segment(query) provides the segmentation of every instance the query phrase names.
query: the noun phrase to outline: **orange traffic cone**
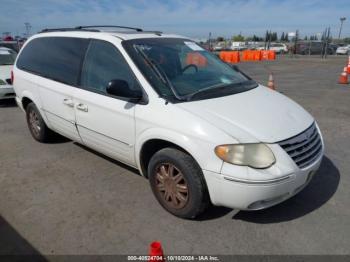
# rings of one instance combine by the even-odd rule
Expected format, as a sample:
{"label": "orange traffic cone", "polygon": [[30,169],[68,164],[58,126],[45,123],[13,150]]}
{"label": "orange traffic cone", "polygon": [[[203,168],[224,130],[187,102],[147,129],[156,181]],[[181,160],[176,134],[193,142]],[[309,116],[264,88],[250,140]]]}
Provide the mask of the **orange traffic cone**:
{"label": "orange traffic cone", "polygon": [[268,86],[267,84],[268,88],[269,88],[273,90],[276,90],[274,83],[274,79],[272,73],[270,73],[268,82]]}
{"label": "orange traffic cone", "polygon": [[165,260],[162,248],[161,243],[157,241],[155,241],[150,244],[149,257],[149,261],[152,261],[165,262]]}
{"label": "orange traffic cone", "polygon": [[344,67],[344,69],[342,73],[340,75],[338,83],[341,84],[347,84],[349,83],[348,80],[347,67]]}
{"label": "orange traffic cone", "polygon": [[347,74],[350,74],[350,57],[349,55],[348,61],[347,70]]}

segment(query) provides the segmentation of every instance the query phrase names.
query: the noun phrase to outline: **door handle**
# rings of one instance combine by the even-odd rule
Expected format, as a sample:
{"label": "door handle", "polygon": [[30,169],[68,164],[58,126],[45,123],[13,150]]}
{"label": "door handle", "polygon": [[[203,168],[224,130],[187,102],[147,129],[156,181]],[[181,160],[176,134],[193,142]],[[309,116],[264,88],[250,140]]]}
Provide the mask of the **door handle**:
{"label": "door handle", "polygon": [[77,109],[85,112],[88,112],[88,106],[84,104],[80,103],[76,106]]}
{"label": "door handle", "polygon": [[64,102],[62,103],[70,107],[74,107],[74,103],[73,100],[66,98],[62,101]]}

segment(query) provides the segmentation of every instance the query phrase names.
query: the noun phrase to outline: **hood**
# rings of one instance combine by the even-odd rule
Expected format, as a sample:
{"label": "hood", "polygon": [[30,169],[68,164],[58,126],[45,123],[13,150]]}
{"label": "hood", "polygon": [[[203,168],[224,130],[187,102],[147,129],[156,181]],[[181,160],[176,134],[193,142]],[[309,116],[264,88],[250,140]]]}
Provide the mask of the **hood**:
{"label": "hood", "polygon": [[252,143],[256,142],[275,143],[287,139],[300,133],[310,126],[314,122],[313,117],[300,106],[285,96],[277,92],[262,86],[260,86],[246,92],[218,98],[177,104],[183,109],[207,121],[242,143]]}
{"label": "hood", "polygon": [[11,71],[13,67],[13,65],[0,65],[0,79],[4,80],[5,81],[7,79],[11,78]]}

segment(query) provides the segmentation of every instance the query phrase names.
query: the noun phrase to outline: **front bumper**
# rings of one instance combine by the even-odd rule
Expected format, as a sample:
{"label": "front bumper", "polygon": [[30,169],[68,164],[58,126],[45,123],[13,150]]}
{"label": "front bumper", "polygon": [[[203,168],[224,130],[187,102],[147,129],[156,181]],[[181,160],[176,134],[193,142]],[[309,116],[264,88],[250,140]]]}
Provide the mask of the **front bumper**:
{"label": "front bumper", "polygon": [[267,169],[254,169],[249,167],[239,166],[224,163],[220,173],[203,170],[211,201],[214,205],[227,207],[242,210],[257,210],[267,208],[283,201],[293,196],[302,190],[309,183],[321,164],[324,152],[324,144],[322,147],[322,151],[319,157],[313,163],[306,167],[301,169],[294,162],[283,150],[279,145],[275,144],[270,146],[274,153],[276,158],[276,164]]}
{"label": "front bumper", "polygon": [[309,183],[319,167],[323,156],[321,155],[319,159],[306,169],[300,170],[291,174],[286,175],[279,180],[265,182],[261,181],[245,181],[233,180],[229,177],[224,175],[204,170],[204,175],[207,182],[209,192],[211,200],[214,205],[227,207],[242,210],[258,210],[270,207],[283,201],[293,196],[302,190]]}
{"label": "front bumper", "polygon": [[15,92],[12,86],[10,85],[1,85],[0,88],[0,99],[11,99],[16,97]]}

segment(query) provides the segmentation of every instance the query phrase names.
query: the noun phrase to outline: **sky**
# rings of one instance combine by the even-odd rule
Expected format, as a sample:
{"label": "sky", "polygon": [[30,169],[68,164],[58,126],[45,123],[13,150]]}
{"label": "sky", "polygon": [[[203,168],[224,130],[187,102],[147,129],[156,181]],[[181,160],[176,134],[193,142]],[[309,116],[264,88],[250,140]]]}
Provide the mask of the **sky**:
{"label": "sky", "polygon": [[32,34],[44,28],[65,27],[71,27],[79,25],[122,25],[140,27],[147,30],[157,30],[189,36],[195,38],[207,38],[210,31],[213,37],[221,36],[228,37],[241,33],[245,36],[259,35],[263,36],[267,30],[277,31],[279,36],[282,32],[292,32],[298,29],[301,36],[322,33],[326,27],[330,26],[332,37],[338,37],[340,22],[340,17],[346,17],[341,35],[350,37],[350,0],[224,0],[108,0],[0,0],[0,33],[10,31],[14,35],[22,35],[25,31],[24,22],[30,22]]}

